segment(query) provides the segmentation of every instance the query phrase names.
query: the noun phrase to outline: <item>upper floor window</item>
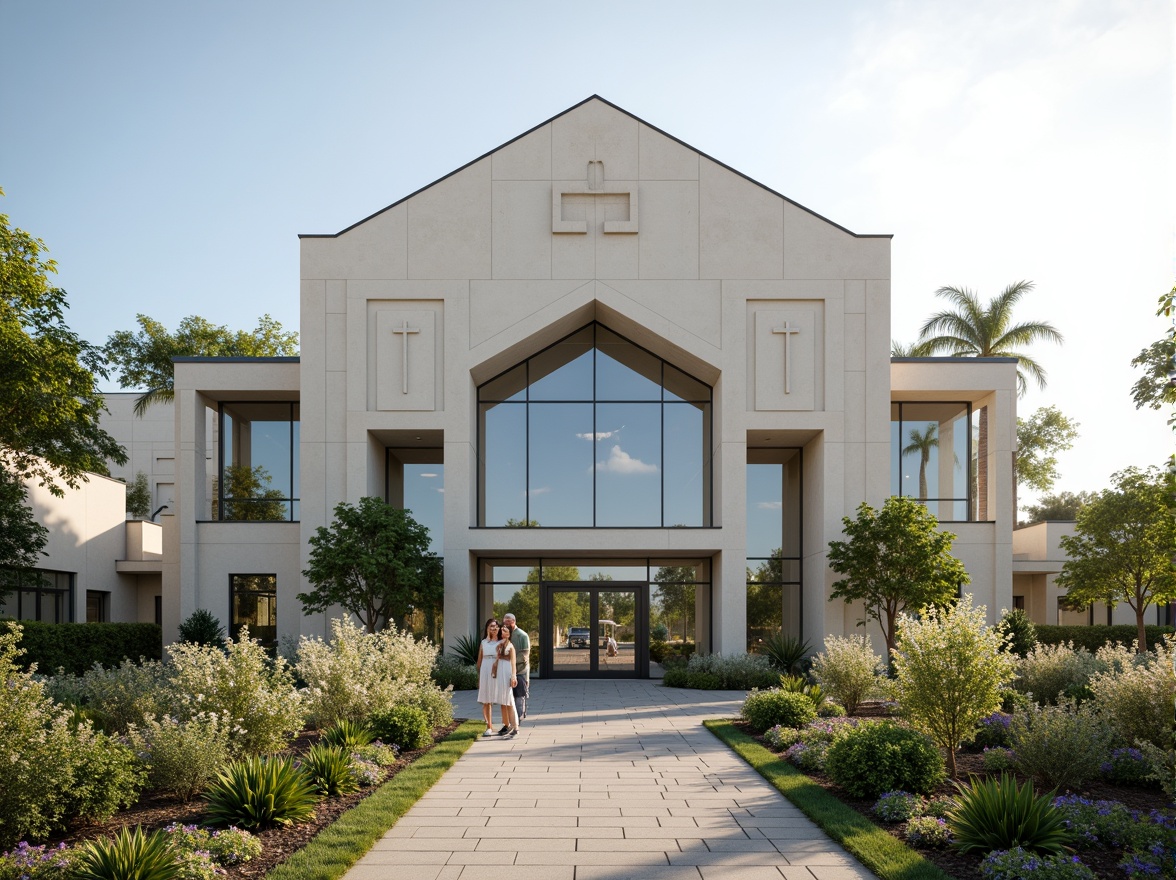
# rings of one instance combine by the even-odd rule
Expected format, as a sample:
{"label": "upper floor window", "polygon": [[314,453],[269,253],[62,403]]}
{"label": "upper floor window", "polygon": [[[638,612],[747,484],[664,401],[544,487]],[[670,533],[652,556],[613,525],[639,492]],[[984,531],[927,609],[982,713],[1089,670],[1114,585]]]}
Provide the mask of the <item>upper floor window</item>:
{"label": "upper floor window", "polygon": [[965,402],[893,402],[892,407],[891,430],[891,494],[912,497],[925,504],[940,521],[972,521],[975,517],[973,477],[975,473],[972,406]]}
{"label": "upper floor window", "polygon": [[299,404],[295,402],[223,402],[220,406],[220,476],[217,487],[213,518],[224,521],[297,521],[299,517]]}
{"label": "upper floor window", "polygon": [[711,388],[603,326],[593,322],[478,388],[479,466],[478,524],[482,526],[526,525],[548,527],[698,527],[711,525]]}

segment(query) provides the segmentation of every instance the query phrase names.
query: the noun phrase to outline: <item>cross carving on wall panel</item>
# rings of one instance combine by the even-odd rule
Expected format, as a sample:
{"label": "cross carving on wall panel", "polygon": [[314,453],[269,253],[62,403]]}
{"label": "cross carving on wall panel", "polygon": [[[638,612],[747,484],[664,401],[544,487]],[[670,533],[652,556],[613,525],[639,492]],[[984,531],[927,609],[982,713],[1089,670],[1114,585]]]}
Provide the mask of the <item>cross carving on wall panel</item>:
{"label": "cross carving on wall panel", "polygon": [[415,334],[420,332],[420,328],[410,328],[407,321],[403,321],[401,327],[392,329],[391,333],[402,336],[402,393],[408,394],[408,339],[410,334]]}
{"label": "cross carving on wall panel", "polygon": [[790,394],[790,370],[791,362],[789,341],[791,335],[796,334],[800,332],[800,328],[791,326],[787,320],[781,327],[772,328],[772,334],[782,334],[784,337],[784,390],[785,394]]}
{"label": "cross carving on wall panel", "polygon": [[588,234],[588,221],[563,219],[563,196],[568,195],[587,195],[591,196],[612,195],[628,195],[629,207],[629,220],[606,220],[603,224],[603,233],[608,234],[636,234],[638,230],[638,195],[636,187],[620,186],[610,186],[605,183],[603,160],[589,160],[588,164],[585,185],[552,186],[552,232],[558,234]]}

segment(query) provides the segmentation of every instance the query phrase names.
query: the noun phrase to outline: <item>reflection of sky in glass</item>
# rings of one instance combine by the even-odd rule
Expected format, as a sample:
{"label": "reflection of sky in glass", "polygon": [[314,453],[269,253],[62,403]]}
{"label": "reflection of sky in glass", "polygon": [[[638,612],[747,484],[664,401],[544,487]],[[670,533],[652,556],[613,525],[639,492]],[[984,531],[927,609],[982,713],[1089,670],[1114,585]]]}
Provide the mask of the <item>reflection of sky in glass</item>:
{"label": "reflection of sky in glass", "polygon": [[[597,440],[595,444],[596,498],[597,526],[661,526],[661,487],[660,470],[661,448],[661,404],[638,403],[634,404],[597,404]],[[601,433],[613,435],[602,438]]]}
{"label": "reflection of sky in glass", "polygon": [[689,404],[667,404],[664,408],[664,521],[666,526],[703,526],[705,488],[703,483],[707,455],[703,411],[700,407]]}
{"label": "reflection of sky in glass", "polygon": [[592,433],[592,405],[588,403],[532,405],[530,409],[530,443],[529,488],[530,519],[536,520],[541,526],[592,526],[592,445],[576,435]]}
{"label": "reflection of sky in glass", "polygon": [[292,450],[297,449],[297,434],[291,439],[291,424],[288,418],[280,421],[256,420],[249,422],[237,419],[237,430],[249,432],[250,459],[237,462],[230,461],[232,446],[227,446],[226,465],[235,464],[263,467],[271,480],[261,488],[280,491],[283,497],[296,497],[296,493],[291,492],[291,476]]}
{"label": "reflection of sky in glass", "polygon": [[488,526],[503,526],[511,519],[520,521],[525,518],[526,510],[525,488],[527,475],[525,438],[527,407],[521,404],[505,404],[483,408],[484,434],[482,441],[484,459],[482,466],[485,515],[484,524]]}
{"label": "reflection of sky in glass", "polygon": [[404,464],[403,468],[404,506],[411,512],[414,519],[429,529],[430,543],[429,550],[441,556],[443,551],[444,464]]}
{"label": "reflection of sky in glass", "polygon": [[768,557],[775,550],[782,546],[783,534],[783,513],[782,508],[783,464],[747,464],[747,557]]}
{"label": "reflection of sky in glass", "polygon": [[[920,498],[920,474],[922,470],[926,484],[926,499],[965,499],[967,494],[965,474],[968,457],[968,425],[966,408],[953,417],[945,413],[942,418],[916,418],[930,408],[950,411],[952,404],[938,404],[912,405],[902,407],[903,420],[893,418],[891,424],[891,494]],[[945,453],[952,456],[950,470],[941,459]],[[922,447],[926,448],[927,460],[924,465]],[[946,508],[940,515],[947,515]],[[895,471],[894,462],[900,470]]]}

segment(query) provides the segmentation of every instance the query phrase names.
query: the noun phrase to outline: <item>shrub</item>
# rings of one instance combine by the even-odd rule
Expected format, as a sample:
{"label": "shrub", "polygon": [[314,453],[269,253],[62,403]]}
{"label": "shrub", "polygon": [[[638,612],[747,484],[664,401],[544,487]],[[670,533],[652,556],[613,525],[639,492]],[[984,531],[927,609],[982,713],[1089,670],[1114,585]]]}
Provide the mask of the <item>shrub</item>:
{"label": "shrub", "polygon": [[213,830],[193,825],[181,825],[174,823],[164,830],[171,836],[173,847],[178,854],[189,852],[200,852],[207,853],[211,860],[220,866],[227,867],[245,863],[260,855],[263,847],[258,839],[247,831],[235,828]]}
{"label": "shrub", "polygon": [[847,713],[844,707],[827,699],[818,707],[817,712],[819,717],[827,718],[846,717]]}
{"label": "shrub", "polygon": [[982,764],[983,768],[987,773],[994,774],[1012,770],[1016,764],[1016,756],[1012,750],[1000,747],[983,749]]}
{"label": "shrub", "polygon": [[957,849],[965,853],[982,852],[1023,847],[1036,853],[1051,854],[1063,852],[1070,838],[1063,814],[1051,804],[1051,795],[1036,797],[1031,782],[1019,787],[1014,776],[1003,774],[998,778],[976,779],[971,783],[960,785],[955,807],[948,812],[947,821]]}
{"label": "shrub", "polygon": [[180,720],[170,716],[148,718],[141,726],[133,726],[128,734],[128,740],[143,762],[148,766],[148,785],[153,790],[171,793],[186,801],[205,790],[221,769],[228,763],[230,755],[229,741],[230,729],[216,714],[202,712],[187,720]]}
{"label": "shrub", "polygon": [[951,841],[951,837],[949,827],[944,819],[932,816],[919,816],[909,820],[905,833],[905,839],[913,846],[929,848],[937,848],[947,846]]}
{"label": "shrub", "polygon": [[1113,740],[1113,733],[1103,719],[1088,705],[1079,705],[1066,697],[1056,706],[1032,706],[1013,715],[1009,735],[1010,745],[1016,754],[1018,769],[1048,787],[1077,787],[1099,775],[1101,765],[1109,753]]}
{"label": "shrub", "polygon": [[1037,638],[1035,625],[1023,609],[1014,609],[1004,611],[1000,620],[997,624],[997,629],[1006,639],[1008,651],[1020,657],[1025,657],[1037,644]]}
{"label": "shrub", "polygon": [[1072,643],[1064,644],[1040,644],[1032,650],[1020,661],[1015,686],[1020,692],[1030,694],[1039,703],[1055,704],[1063,695],[1078,693],[1088,686],[1092,675],[1102,667],[1091,653],[1084,648],[1075,648]]}
{"label": "shrub", "polygon": [[1150,768],[1148,779],[1159,784],[1171,801],[1176,802],[1176,748],[1161,749],[1147,742],[1140,743],[1142,753]]}
{"label": "shrub", "polygon": [[1100,765],[1100,771],[1105,778],[1117,784],[1132,785],[1142,785],[1150,782],[1151,767],[1140,750],[1132,748],[1119,748],[1113,750],[1109,759]]}
{"label": "shrub", "polygon": [[368,724],[347,720],[343,720],[338,722],[324,733],[321,740],[324,744],[342,747],[349,752],[372,743],[375,737]]}
{"label": "shrub", "polygon": [[318,794],[310,777],[289,758],[251,758],[233,763],[220,773],[207,792],[208,816],[213,824],[239,827],[254,831],[304,821],[312,817]]}
{"label": "shrub", "polygon": [[651,637],[649,649],[649,654],[651,662],[658,663],[662,663],[669,652],[669,646],[665,640]]}
{"label": "shrub", "polygon": [[784,752],[784,758],[805,771],[824,771],[828,749],[831,744],[839,735],[857,726],[859,722],[855,719],[842,718],[815,721],[802,728],[772,728],[779,731],[774,735]]}
{"label": "shrub", "polygon": [[83,706],[87,716],[106,732],[113,734],[125,734],[131,725],[139,723],[147,716],[164,712],[168,705],[169,678],[167,669],[159,661],[144,661],[139,664],[126,659],[120,665],[107,668],[96,664],[80,676],[61,674],[50,680],[48,687],[50,695],[64,704],[73,704]]}
{"label": "shrub", "polygon": [[0,855],[0,879],[5,880],[71,880],[73,873],[73,867],[78,857],[78,851],[67,847],[65,843],[60,843],[57,847],[33,846],[23,840],[11,851]]}
{"label": "shrub", "polygon": [[[433,697],[412,696],[416,705],[442,693],[433,683],[431,676],[438,650],[427,640],[416,640],[410,631],[398,631],[394,626],[371,635],[350,620],[338,618],[331,620],[331,641],[304,637],[299,640],[296,666],[298,674],[308,684],[305,691],[311,723],[322,728],[342,719],[361,720],[372,713],[385,711],[405,701],[407,691],[427,689],[435,693]],[[438,699],[450,700],[449,695]],[[431,715],[435,709],[427,708]]]}
{"label": "shrub", "polygon": [[818,683],[830,698],[843,705],[848,715],[853,715],[860,704],[876,692],[885,667],[881,657],[874,653],[868,635],[846,637],[829,636],[824,640],[824,651],[813,658],[812,672]]}
{"label": "shrub", "polygon": [[972,742],[974,746],[983,749],[1003,747],[1007,747],[1009,736],[1008,732],[1011,721],[1011,714],[1003,712],[995,712],[981,719]]}
{"label": "shrub", "polygon": [[447,726],[453,722],[452,690],[440,690],[432,681],[424,685],[406,685],[401,691],[395,705],[415,707],[424,712],[430,729]]}
{"label": "shrub", "polygon": [[478,675],[476,666],[464,664],[456,658],[448,655],[438,655],[437,659],[431,674],[432,682],[443,690],[447,688],[454,690],[469,690],[476,689]]}
{"label": "shrub", "polygon": [[650,629],[650,636],[652,641],[667,642],[669,634],[668,627],[663,623],[653,625]]}
{"label": "shrub", "polygon": [[236,728],[230,742],[230,750],[236,756],[274,753],[284,748],[303,727],[303,700],[293,686],[293,677],[287,664],[280,656],[271,660],[260,642],[249,638],[247,628],[242,628],[240,638],[228,646],[227,653],[210,646],[179,643],[168,646],[172,671],[173,713],[182,718],[190,718],[202,712],[214,713]]}
{"label": "shrub", "polygon": [[180,641],[195,644],[212,646],[224,650],[226,646],[225,631],[218,618],[206,609],[197,609],[179,625],[178,633]]}
{"label": "shrub", "polygon": [[765,691],[753,690],[744,701],[740,715],[749,723],[753,730],[762,732],[776,725],[798,728],[816,719],[816,712],[811,700],[803,694],[784,690],[775,689]]}
{"label": "shrub", "polygon": [[121,809],[135,803],[146,780],[146,774],[139,766],[131,749],[99,732],[95,732],[87,725],[78,728],[74,733],[71,749],[73,781],[64,793],[65,815],[93,821],[105,821]]}
{"label": "shrub", "polygon": [[985,880],[1019,880],[1029,877],[1039,880],[1095,880],[1096,875],[1076,857],[1061,855],[1042,856],[1018,847],[1009,850],[1000,850],[992,852],[981,862],[980,871]]}
{"label": "shrub", "polygon": [[479,637],[473,634],[467,634],[456,638],[452,645],[452,656],[464,665],[476,666],[480,643]]}
{"label": "shrub", "polygon": [[341,747],[322,744],[316,744],[310,748],[303,760],[302,767],[309,776],[320,794],[326,797],[336,797],[353,792],[358,789],[358,782],[353,773],[353,760],[350,754]]}
{"label": "shrub", "polygon": [[115,666],[129,659],[160,660],[162,656],[162,631],[160,626],[152,623],[64,623],[58,624],[21,620],[22,633],[20,647],[25,651],[21,666],[27,671],[34,665],[43,671],[63,669],[67,673],[80,674],[94,665]]}
{"label": "shrub", "polygon": [[[702,686],[711,689],[749,690],[755,688],[771,688],[779,683],[779,673],[775,671],[766,657],[752,654],[733,654],[729,655],[709,654],[694,654],[690,656],[686,667],[688,674],[704,673],[715,677],[718,681],[718,685],[688,685],[692,687]],[[696,679],[700,682],[710,679]]]}
{"label": "shrub", "polygon": [[139,825],[133,829],[121,828],[113,838],[92,840],[83,846],[75,868],[75,876],[81,880],[126,880],[131,877],[137,880],[172,880],[180,877],[180,867],[169,836],[164,830],[157,830],[146,836]]}
{"label": "shrub", "polygon": [[679,668],[666,668],[661,684],[665,687],[671,687],[684,688],[688,686],[688,675],[685,668],[677,667]]}
{"label": "shrub", "polygon": [[387,745],[380,741],[375,741],[371,743],[353,748],[352,753],[357,759],[374,764],[380,768],[386,768],[392,766],[398,761],[399,747],[395,745]]}
{"label": "shrub", "polygon": [[894,824],[907,821],[921,814],[927,801],[921,796],[903,791],[890,791],[882,794],[875,803],[872,809],[873,814],[884,822]]}
{"label": "shrub", "polygon": [[766,638],[761,645],[761,653],[766,656],[773,667],[784,674],[790,674],[798,668],[810,650],[809,642],[798,637],[789,635],[780,630]]}
{"label": "shrub", "polygon": [[686,682],[685,686],[692,689],[711,690],[717,690],[722,688],[722,681],[718,675],[709,672],[699,671],[690,671],[689,668],[686,672]]}
{"label": "shrub", "polygon": [[1067,795],[1053,799],[1053,805],[1058,809],[1071,836],[1071,842],[1075,847],[1084,849],[1097,848],[1124,848],[1130,846],[1134,836],[1134,829],[1141,817],[1118,801],[1102,800],[1093,801],[1076,795]]}
{"label": "shrub", "polygon": [[796,675],[781,675],[779,681],[779,689],[802,694],[812,702],[814,709],[819,710],[827,700],[827,696],[819,684],[811,684],[804,676]]}
{"label": "shrub", "polygon": [[1146,742],[1164,750],[1173,745],[1173,703],[1176,698],[1176,678],[1173,673],[1176,656],[1176,638],[1170,637],[1157,643],[1154,651],[1140,654],[1118,645],[1100,649],[1095,657],[1106,669],[1091,676],[1089,685],[1095,705],[1125,743],[1134,746]]}
{"label": "shrub", "polygon": [[415,749],[424,748],[432,742],[432,728],[424,711],[414,706],[396,706],[390,709],[373,714],[369,719],[368,724],[372,731],[380,740],[396,744],[402,749]]}
{"label": "shrub", "polygon": [[854,797],[876,798],[885,791],[901,790],[927,794],[944,779],[944,763],[939,751],[929,737],[916,731],[887,721],[853,727],[834,739],[828,750],[825,769],[832,780]]}
{"label": "shrub", "polygon": [[925,815],[937,818],[946,818],[950,811],[955,808],[956,804],[955,800],[950,797],[937,797],[928,801],[925,811]]}
{"label": "shrub", "polygon": [[[1107,645],[1118,643],[1129,645],[1139,636],[1136,624],[1102,625],[1036,625],[1037,643],[1053,645],[1071,643],[1092,653]],[[1158,626],[1151,625],[1145,626],[1147,645],[1157,645],[1164,636],[1173,634],[1174,630],[1172,626]]]}

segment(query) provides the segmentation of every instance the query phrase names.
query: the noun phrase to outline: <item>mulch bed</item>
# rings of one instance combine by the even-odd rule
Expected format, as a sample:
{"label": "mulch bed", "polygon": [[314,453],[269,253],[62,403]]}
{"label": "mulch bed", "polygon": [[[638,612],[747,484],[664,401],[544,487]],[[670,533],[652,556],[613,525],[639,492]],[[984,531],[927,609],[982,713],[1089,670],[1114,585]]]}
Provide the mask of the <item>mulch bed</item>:
{"label": "mulch bed", "polygon": [[[248,862],[224,869],[226,877],[243,879],[262,877],[308,843],[314,836],[423,755],[432,749],[432,744],[424,749],[402,752],[381,785],[361,789],[353,794],[323,800],[316,806],[314,820],[296,825],[273,828],[256,834],[262,845],[262,854]],[[53,846],[62,841],[71,844],[93,838],[112,835],[122,828],[140,825],[147,831],[163,828],[173,823],[200,824],[204,816],[204,803],[200,798],[184,803],[173,797],[144,794],[136,804],[116,815],[106,822],[71,826],[66,833],[49,841]],[[286,751],[290,754],[303,754],[320,738],[318,731],[304,731]],[[434,730],[434,745],[448,735],[463,722],[459,718],[452,725]]]}
{"label": "mulch bed", "polygon": [[[1096,780],[1078,790],[1058,792],[1058,794],[1077,794],[1092,800],[1115,800],[1136,811],[1168,810],[1171,806],[1161,789],[1114,785]],[[981,880],[980,866],[983,856],[960,854],[956,850],[913,847],[924,857],[956,880]],[[879,823],[871,812],[875,801],[852,797],[823,774],[809,771],[808,777],[832,795],[893,836],[904,841],[905,823],[894,825]],[[1120,852],[1089,849],[1075,852],[1098,877],[1119,880],[1125,876],[1117,866],[1121,856]],[[988,775],[983,768],[982,753],[959,752],[956,758],[958,776],[961,780]],[[949,797],[956,792],[950,779],[933,791],[932,796]],[[771,750],[762,735],[757,735],[742,721],[735,721],[735,725]],[[886,716],[884,709],[866,705],[857,716]]]}

